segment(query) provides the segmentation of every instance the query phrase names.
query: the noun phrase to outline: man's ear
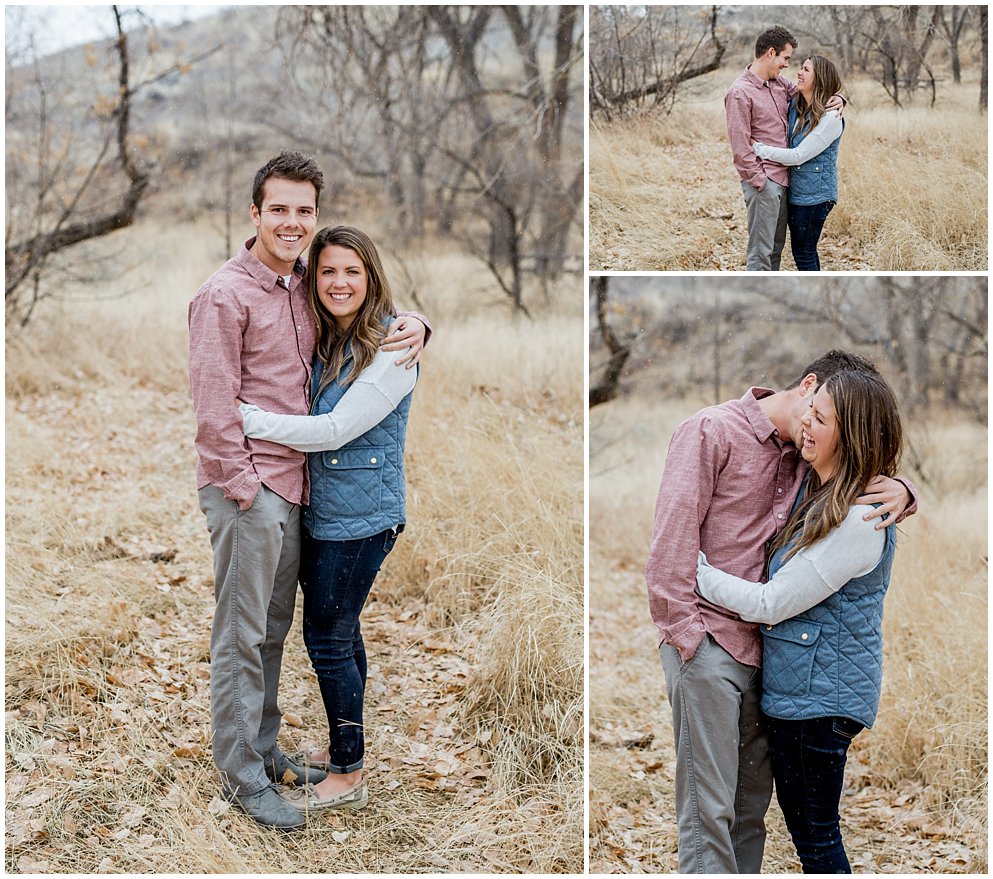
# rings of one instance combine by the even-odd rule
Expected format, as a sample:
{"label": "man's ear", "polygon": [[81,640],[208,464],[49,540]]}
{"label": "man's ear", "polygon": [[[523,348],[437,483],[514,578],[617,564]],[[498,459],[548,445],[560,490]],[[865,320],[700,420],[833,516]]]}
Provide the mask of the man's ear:
{"label": "man's ear", "polygon": [[810,373],[803,378],[799,386],[801,392],[801,396],[805,397],[814,392],[818,385],[818,380],[816,374]]}
{"label": "man's ear", "polygon": [[258,208],[253,202],[250,207],[250,212],[253,224],[257,229],[260,225],[260,213]]}

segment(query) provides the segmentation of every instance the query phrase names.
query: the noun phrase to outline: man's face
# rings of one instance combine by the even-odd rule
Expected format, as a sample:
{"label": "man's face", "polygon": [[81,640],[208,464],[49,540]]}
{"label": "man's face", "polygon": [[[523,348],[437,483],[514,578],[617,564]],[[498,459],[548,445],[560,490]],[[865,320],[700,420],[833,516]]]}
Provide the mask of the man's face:
{"label": "man's face", "polygon": [[769,56],[769,63],[768,67],[770,80],[777,78],[783,70],[788,67],[794,50],[792,44],[786,43],[781,52],[777,53],[774,47],[768,50]]}
{"label": "man's face", "polygon": [[253,222],[257,230],[257,239],[252,251],[261,262],[281,275],[289,274],[300,255],[307,249],[314,235],[318,214],[316,203],[317,194],[314,185],[307,181],[294,181],[281,178],[269,178],[264,185],[261,211],[253,204],[251,210]]}
{"label": "man's face", "polygon": [[794,389],[794,396],[790,412],[789,438],[798,450],[803,448],[803,435],[804,427],[802,421],[807,415],[817,386],[817,377],[812,374],[804,379],[798,388]]}

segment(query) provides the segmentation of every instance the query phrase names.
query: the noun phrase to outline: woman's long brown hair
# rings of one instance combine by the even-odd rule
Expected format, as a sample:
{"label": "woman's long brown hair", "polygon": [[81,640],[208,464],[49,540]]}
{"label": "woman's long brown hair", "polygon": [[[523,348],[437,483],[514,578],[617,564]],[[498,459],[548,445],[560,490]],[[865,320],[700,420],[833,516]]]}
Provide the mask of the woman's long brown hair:
{"label": "woman's long brown hair", "polygon": [[811,54],[805,60],[811,60],[814,74],[814,87],[809,107],[803,95],[797,93],[796,104],[798,117],[801,121],[798,133],[808,133],[816,127],[826,111],[826,105],[831,96],[840,92],[843,88],[841,77],[832,61],[821,55]]}
{"label": "woman's long brown hair", "polygon": [[786,557],[822,538],[845,519],[851,507],[870,481],[878,475],[895,476],[899,464],[903,441],[902,425],[893,391],[879,374],[845,369],[833,375],[821,385],[831,398],[837,417],[839,461],[832,476],[822,485],[814,469],[809,472],[804,498],[794,509],[787,523],[771,544],[770,555],[796,538]]}
{"label": "woman's long brown hair", "polygon": [[[323,365],[323,371],[315,399],[340,375],[347,361],[352,359],[352,365],[342,383],[348,385],[371,363],[385,334],[385,319],[396,315],[391,292],[377,249],[368,235],[352,227],[337,226],[323,228],[315,235],[309,251],[309,304],[317,325],[317,355]],[[350,249],[357,254],[367,272],[367,291],[364,303],[347,330],[342,331],[337,326],[333,317],[320,300],[317,291],[318,260],[325,247],[336,245]]]}

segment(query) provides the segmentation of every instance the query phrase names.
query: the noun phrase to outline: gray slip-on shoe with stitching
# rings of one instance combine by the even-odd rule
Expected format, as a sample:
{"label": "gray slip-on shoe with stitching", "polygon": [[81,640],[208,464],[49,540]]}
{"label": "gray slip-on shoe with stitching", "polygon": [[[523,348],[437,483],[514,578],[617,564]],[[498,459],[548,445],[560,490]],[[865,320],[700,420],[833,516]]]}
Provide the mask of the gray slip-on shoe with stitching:
{"label": "gray slip-on shoe with stitching", "polygon": [[224,796],[260,825],[287,831],[303,828],[306,823],[305,816],[282,797],[275,786],[270,785],[255,794],[236,794],[225,791]]}

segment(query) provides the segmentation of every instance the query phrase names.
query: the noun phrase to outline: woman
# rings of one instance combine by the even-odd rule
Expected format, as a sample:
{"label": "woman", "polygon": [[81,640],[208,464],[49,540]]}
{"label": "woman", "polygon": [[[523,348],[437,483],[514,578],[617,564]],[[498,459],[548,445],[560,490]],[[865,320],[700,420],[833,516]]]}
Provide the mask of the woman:
{"label": "woman", "polygon": [[827,217],[838,199],[837,154],[844,123],[837,113],[826,109],[827,101],[842,90],[841,79],[833,63],[823,56],[814,54],[807,57],[798,73],[798,91],[789,104],[787,135],[790,148],[780,148],[754,143],[753,148],[758,158],[793,167],[790,173],[788,196],[788,220],[791,248],[798,271],[820,271],[817,244]]}
{"label": "woman", "polygon": [[840,833],[839,808],[847,750],[853,738],[876,719],[882,674],[882,611],[895,549],[895,528],[878,529],[861,517],[869,508],[854,502],[875,475],[894,476],[902,449],[902,426],[892,390],[879,376],[850,370],[836,373],[814,394],[809,411],[803,416],[803,457],[812,466],[786,525],[772,544],[767,584],[750,583],[710,567],[702,556],[698,570],[698,591],[708,600],[738,613],[745,620],[759,623],[763,641],[763,692],[761,707],[767,721],[770,757],[778,799],[805,873],[851,872]]}
{"label": "woman", "polygon": [[318,231],[310,248],[309,302],[319,329],[312,382],[311,416],[277,415],[242,403],[245,435],[309,452],[310,506],[304,509],[300,580],[304,598],[304,639],[316,673],[329,724],[329,748],[305,759],[329,773],[321,782],[291,789],[283,795],[300,809],[362,808],[369,798],[362,771],[364,752],[363,705],[367,663],[358,618],[380,567],[405,525],[404,447],[407,421],[416,372],[395,364],[396,352],[379,351],[379,344],[396,315],[379,254],[368,236],[354,228],[339,226]]}

